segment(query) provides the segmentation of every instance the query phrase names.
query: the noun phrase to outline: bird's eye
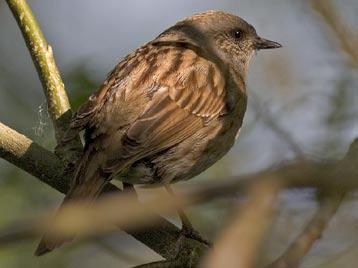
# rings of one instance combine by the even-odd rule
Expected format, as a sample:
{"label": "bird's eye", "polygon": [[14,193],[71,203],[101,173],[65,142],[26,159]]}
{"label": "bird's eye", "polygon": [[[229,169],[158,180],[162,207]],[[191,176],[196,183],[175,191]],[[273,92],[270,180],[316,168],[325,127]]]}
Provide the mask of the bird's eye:
{"label": "bird's eye", "polygon": [[241,39],[243,36],[243,31],[240,29],[237,29],[233,30],[233,35],[235,39]]}

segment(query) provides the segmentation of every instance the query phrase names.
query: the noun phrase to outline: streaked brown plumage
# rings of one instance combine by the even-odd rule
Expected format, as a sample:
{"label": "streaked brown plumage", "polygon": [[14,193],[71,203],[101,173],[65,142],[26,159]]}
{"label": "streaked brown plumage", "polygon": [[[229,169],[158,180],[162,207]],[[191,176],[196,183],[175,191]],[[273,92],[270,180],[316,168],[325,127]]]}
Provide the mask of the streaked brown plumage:
{"label": "streaked brown plumage", "polygon": [[[86,143],[83,156],[79,163],[71,188],[64,202],[77,198],[95,199],[107,181],[116,178],[131,184],[153,184],[166,185],[177,181],[189,179],[205,170],[227,153],[234,143],[237,134],[241,126],[246,108],[246,79],[249,63],[256,50],[260,49],[281,47],[277,43],[258,37],[254,28],[239,17],[219,11],[210,11],[187,18],[164,32],[155,39],[135,51],[118,64],[98,91],[93,94],[81,107],[74,118],[71,126],[79,132],[84,129]],[[49,251],[62,244],[64,239],[53,239],[45,236],[35,254],[40,255]]]}

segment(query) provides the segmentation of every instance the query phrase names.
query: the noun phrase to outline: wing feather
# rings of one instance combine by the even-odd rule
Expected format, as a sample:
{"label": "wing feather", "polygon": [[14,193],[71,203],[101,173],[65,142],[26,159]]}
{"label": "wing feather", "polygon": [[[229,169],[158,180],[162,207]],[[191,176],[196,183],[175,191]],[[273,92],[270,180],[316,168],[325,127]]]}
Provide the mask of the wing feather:
{"label": "wing feather", "polygon": [[207,75],[212,74],[211,70],[220,72],[213,63],[198,57],[191,52],[189,55],[182,55],[182,62],[192,62],[192,65],[187,68],[180,68],[168,78],[166,79],[167,83],[160,85],[160,89],[156,91],[152,99],[147,105],[145,109],[135,122],[131,125],[123,138],[120,150],[114,154],[108,160],[105,166],[105,172],[115,173],[121,170],[127,165],[141,159],[167,149],[179,143],[193,135],[202,128],[205,123],[218,117],[225,112],[225,99],[224,90],[220,88],[225,86],[224,80],[221,76],[221,80],[208,78]]}
{"label": "wing feather", "polygon": [[[79,109],[71,126],[81,129],[91,127],[94,133],[92,141],[106,156],[106,160],[101,165],[105,172],[116,174],[124,168],[138,160],[158,153],[180,143],[200,130],[207,122],[225,114],[225,84],[223,75],[217,65],[201,56],[191,49],[178,47],[174,48],[159,48],[151,47],[150,49],[142,48],[141,54],[134,56],[129,56],[125,62],[120,63],[110,75],[106,83]],[[147,58],[157,60],[152,62],[157,67],[148,70]],[[113,97],[118,91],[124,92],[125,98]],[[136,106],[145,104],[145,108],[141,110]],[[120,83],[125,79],[130,80],[130,83]],[[169,63],[175,59],[175,67]],[[126,123],[120,122],[119,118],[124,118]],[[132,68],[131,72],[127,71],[128,65]],[[126,126],[125,130],[121,129],[122,125]],[[137,60],[138,56],[145,60]],[[130,109],[131,115],[126,116]],[[154,55],[145,55],[150,52]],[[127,120],[129,116],[131,121]]]}

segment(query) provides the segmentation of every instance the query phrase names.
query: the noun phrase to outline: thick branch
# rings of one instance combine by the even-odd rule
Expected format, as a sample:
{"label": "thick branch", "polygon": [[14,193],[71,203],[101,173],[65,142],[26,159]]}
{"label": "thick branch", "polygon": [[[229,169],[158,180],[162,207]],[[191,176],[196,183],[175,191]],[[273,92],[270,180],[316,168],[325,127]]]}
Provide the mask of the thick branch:
{"label": "thick branch", "polygon": [[[321,189],[339,189],[352,190],[358,187],[356,179],[357,175],[356,165],[358,157],[358,139],[352,145],[344,161],[340,161],[334,164],[322,164],[313,162],[307,163],[295,163],[281,166],[274,170],[268,170],[255,174],[238,177],[228,180],[219,180],[221,183],[213,183],[198,187],[193,186],[183,194],[177,196],[183,200],[187,200],[186,205],[207,201],[215,197],[224,196],[246,190],[248,186],[265,181],[274,184],[279,183],[280,186],[289,188],[294,187],[313,187]],[[60,184],[61,180],[53,179],[53,177],[58,178],[66,178],[70,177],[65,174],[65,168],[61,166],[60,162],[56,156],[50,152],[36,144],[32,143],[29,139],[4,125],[0,125],[0,156],[21,168],[36,176],[41,180],[49,184],[53,187],[63,192],[67,191],[67,183]],[[172,224],[162,218],[159,218],[154,221],[158,223],[157,227],[152,227],[145,229],[127,231],[129,233],[165,258],[172,259],[177,256],[178,250],[176,244],[179,233],[179,229]],[[195,252],[202,252],[204,248],[195,241],[186,238],[185,245],[186,256],[190,256]],[[120,191],[111,185],[106,191]],[[197,260],[200,253],[197,253],[194,258]],[[338,176],[341,180],[336,180]],[[52,168],[49,163],[54,165]]]}
{"label": "thick branch", "polygon": [[[30,8],[25,0],[6,0],[20,28],[40,78],[47,101],[49,114],[50,114],[55,130],[56,139],[58,144],[61,142],[68,128],[70,120],[72,116],[71,109],[67,94],[58,69],[54,60],[52,48],[47,42]],[[68,154],[77,150],[80,145],[80,140],[79,139],[71,141],[74,144],[67,144]],[[68,155],[65,157],[70,160],[72,156]]]}
{"label": "thick branch", "polygon": [[25,136],[8,127],[1,123],[0,124],[0,157],[3,158],[21,169],[38,178],[42,181],[54,188],[63,193],[67,191],[70,178],[70,174],[66,174],[66,168],[57,156],[29,139]]}
{"label": "thick branch", "polygon": [[[67,131],[72,114],[71,113],[69,101],[61,78],[53,56],[52,48],[47,42],[37,22],[25,0],[6,0],[21,30],[35,65],[42,84],[47,101],[50,115],[54,125],[58,147],[59,156],[70,162],[74,162],[78,157],[81,146],[79,138],[73,140],[65,144],[61,143]],[[72,175],[55,155],[30,140],[24,136],[2,125],[0,131],[0,156],[43,181],[61,192],[65,193],[68,188],[68,183]],[[130,234],[165,258],[172,258],[177,255],[176,243],[179,233],[179,229],[174,225],[162,218],[158,217],[158,226],[139,231],[129,231]],[[108,191],[119,190],[113,186],[108,186]],[[197,246],[193,245],[193,249]]]}
{"label": "thick branch", "polygon": [[[57,156],[39,145],[33,142],[25,136],[0,123],[0,157],[15,165],[21,169],[29,173],[62,193],[66,193],[68,189],[70,179],[72,174],[67,172],[66,168]],[[127,232],[141,242],[165,258],[174,258],[177,253],[176,241],[177,241],[180,231],[176,226],[163,218],[154,215],[153,217],[158,224],[154,227],[149,227],[145,229],[137,230],[128,230]],[[122,191],[110,184],[104,191]],[[13,234],[9,234],[7,240],[10,241],[12,237],[19,237],[15,231]],[[27,232],[31,226],[30,226],[23,232],[32,236],[32,232]],[[198,245],[193,243],[192,246],[195,247]]]}
{"label": "thick branch", "polygon": [[[215,197],[235,192],[259,181],[278,182],[285,187],[308,187],[329,188],[338,187],[345,190],[357,187],[356,178],[357,172],[350,162],[334,164],[311,163],[296,163],[284,166],[275,170],[270,170],[257,174],[243,176],[240,181],[236,178],[217,185],[212,185],[202,188],[197,188],[190,194],[193,198],[193,203],[200,202]],[[55,128],[57,142],[60,144],[67,130],[71,116],[70,104],[66,92],[53,56],[52,48],[45,39],[30,9],[25,0],[6,0],[21,30],[41,80],[48,105],[48,109]],[[0,123],[0,156],[24,170],[37,177],[54,188],[64,193],[67,191],[69,180],[72,174],[58,157],[15,131],[8,128]],[[162,218],[156,217],[157,227],[152,227],[145,230],[127,232],[154,250],[165,258],[172,259],[177,256],[176,242],[180,231],[174,225]],[[329,200],[336,203],[324,203],[305,231],[291,247],[288,253],[299,252],[293,259],[300,260],[306,253],[323,230],[322,219],[328,221],[338,207],[340,199]],[[188,259],[197,261],[202,252],[203,247],[196,242],[187,239],[183,250],[189,253],[185,257],[185,261]],[[81,146],[79,139],[75,139],[62,150],[67,160],[76,159],[78,150]],[[352,52],[352,48],[348,42],[343,42],[342,47],[356,60],[356,55]],[[120,191],[115,186],[111,185],[105,191]],[[337,175],[345,178],[337,183]],[[201,253],[195,254],[195,258],[189,257],[197,250]],[[357,164],[357,157],[353,160]],[[319,12],[326,16],[325,12]]]}

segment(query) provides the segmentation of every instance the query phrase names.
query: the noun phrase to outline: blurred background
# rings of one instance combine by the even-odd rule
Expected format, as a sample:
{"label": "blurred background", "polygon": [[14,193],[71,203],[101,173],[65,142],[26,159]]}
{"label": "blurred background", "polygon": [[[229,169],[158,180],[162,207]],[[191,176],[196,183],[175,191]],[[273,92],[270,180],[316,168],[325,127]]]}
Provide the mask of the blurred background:
{"label": "blurred background", "polygon": [[[358,85],[357,58],[358,2],[354,0],[317,1],[313,0],[170,0],[70,0],[27,0],[53,49],[74,109],[84,101],[101,83],[117,62],[138,46],[156,37],[159,33],[179,20],[194,13],[211,9],[223,10],[239,15],[255,26],[261,36],[282,43],[284,47],[279,50],[258,52],[251,65],[248,84],[249,106],[239,140],[229,154],[218,163],[194,180],[183,184],[198,184],[219,178],[253,172],[303,156],[311,159],[332,160],[342,157],[353,139],[358,136]],[[52,150],[55,144],[52,126],[47,113],[45,100],[38,77],[19,30],[5,2],[0,1],[0,121]],[[98,240],[74,243],[41,258],[36,258],[32,255],[37,241],[28,241],[0,249],[0,267],[52,267],[59,268],[90,267],[127,267],[160,259],[160,257],[128,235],[119,232]],[[16,220],[32,216],[58,205],[63,196],[0,158],[0,228],[11,225]],[[358,257],[358,204],[356,195],[351,194],[345,201],[319,241],[305,259],[302,267],[355,267]],[[265,258],[269,261],[278,256],[302,229],[316,209],[314,195],[308,191],[288,191],[281,194],[279,214],[267,243]],[[238,202],[238,198],[227,198],[189,209],[188,214],[196,228],[212,239],[228,221],[232,204]],[[145,195],[147,190],[140,189],[140,194]]]}

